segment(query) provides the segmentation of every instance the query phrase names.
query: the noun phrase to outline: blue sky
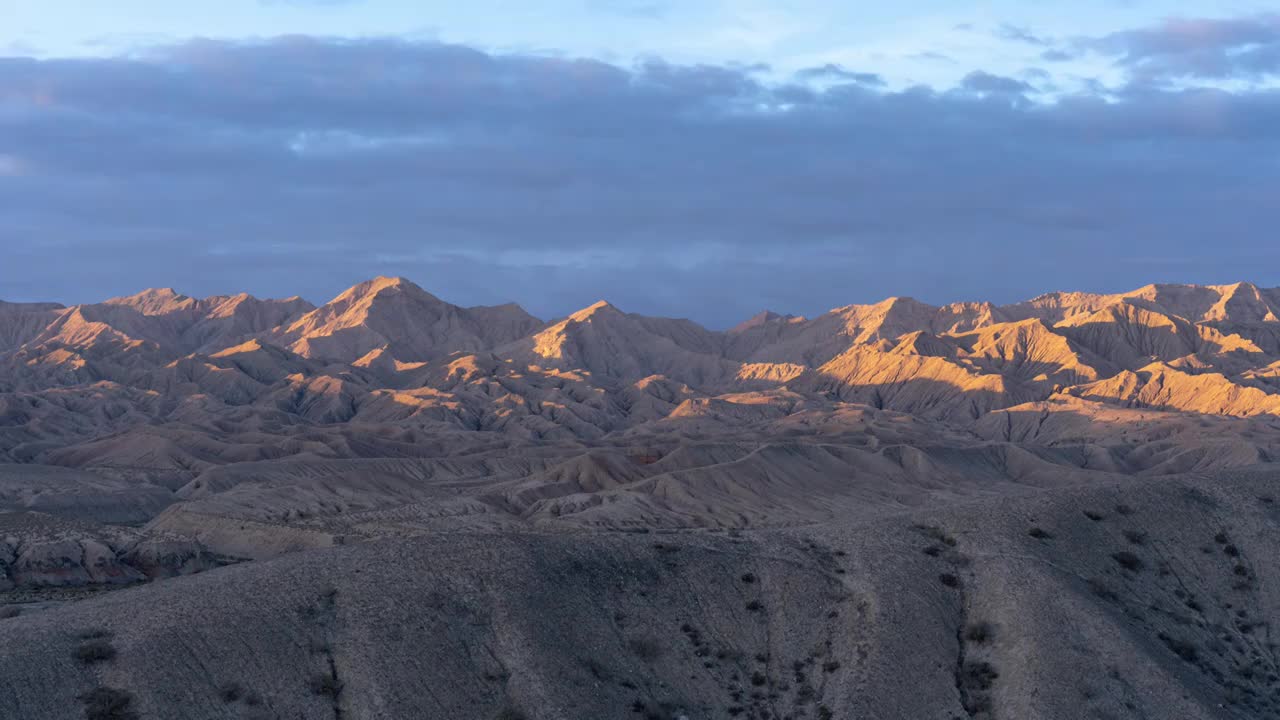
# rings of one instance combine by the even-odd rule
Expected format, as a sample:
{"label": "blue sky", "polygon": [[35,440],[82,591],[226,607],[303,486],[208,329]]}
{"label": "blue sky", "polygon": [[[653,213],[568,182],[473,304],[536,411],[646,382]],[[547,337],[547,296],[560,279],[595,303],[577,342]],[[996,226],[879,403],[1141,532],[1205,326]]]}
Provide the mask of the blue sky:
{"label": "blue sky", "polygon": [[460,305],[519,301],[540,317],[561,316],[603,297],[634,312],[685,316],[722,328],[765,308],[809,315],[840,305],[906,294],[934,304],[975,298],[1009,303],[1057,288],[1115,292],[1154,282],[1280,284],[1280,16],[1262,2],[1029,1],[872,3],[609,0],[410,2],[396,0],[0,1],[0,248],[0,299],[86,302],[160,285],[199,295],[242,291],[323,301],[355,282],[380,274],[403,275]]}

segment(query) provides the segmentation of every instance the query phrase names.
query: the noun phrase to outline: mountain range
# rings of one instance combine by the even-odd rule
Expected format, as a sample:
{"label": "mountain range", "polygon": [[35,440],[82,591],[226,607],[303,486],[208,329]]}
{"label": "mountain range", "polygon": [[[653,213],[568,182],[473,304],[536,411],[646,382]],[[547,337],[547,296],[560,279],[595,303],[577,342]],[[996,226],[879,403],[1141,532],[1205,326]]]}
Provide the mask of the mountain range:
{"label": "mountain range", "polygon": [[[229,462],[278,459],[282,453],[327,458],[379,456],[382,451],[320,437],[352,434],[423,434],[461,444],[592,443],[608,438],[677,432],[734,433],[800,421],[834,433],[850,408],[902,413],[919,423],[938,423],[987,441],[1021,438],[1052,445],[1081,438],[1046,436],[1061,424],[1037,420],[1031,438],[1022,427],[1028,418],[1069,414],[1089,425],[1099,417],[1143,413],[1144,425],[1183,424],[1189,418],[1256,419],[1249,434],[1230,432],[1232,442],[1252,445],[1256,459],[1271,458],[1270,436],[1280,404],[1280,291],[1242,283],[1225,286],[1152,285],[1122,294],[1053,293],[1019,304],[959,303],[936,308],[905,297],[842,307],[812,319],[765,312],[723,333],[687,321],[630,314],[602,301],[554,322],[542,322],[515,305],[463,308],[443,301],[403,278],[378,278],[353,287],[319,308],[297,298],[265,301],[246,295],[194,299],[163,288],[88,306],[0,303],[0,457],[9,461],[193,471]],[[282,445],[281,436],[316,434],[315,442]],[[1198,433],[1197,447],[1215,439]]]}

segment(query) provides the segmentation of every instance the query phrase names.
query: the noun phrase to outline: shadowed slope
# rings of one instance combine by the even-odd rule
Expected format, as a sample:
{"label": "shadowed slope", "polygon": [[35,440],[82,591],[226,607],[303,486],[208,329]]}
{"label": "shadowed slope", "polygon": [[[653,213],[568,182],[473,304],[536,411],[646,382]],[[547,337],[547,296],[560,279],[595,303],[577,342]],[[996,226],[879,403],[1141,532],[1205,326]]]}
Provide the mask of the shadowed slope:
{"label": "shadowed slope", "polygon": [[[232,718],[256,709],[281,717],[530,717],[733,717],[789,714],[865,717],[1129,717],[1137,707],[1151,716],[1204,720],[1272,716],[1277,710],[1270,666],[1280,659],[1266,640],[1266,622],[1277,611],[1270,557],[1279,539],[1275,512],[1262,500],[1273,482],[1266,476],[1237,476],[1210,485],[1182,480],[1101,486],[789,531],[723,534],[439,535],[303,553],[128,590],[60,609],[0,621],[0,673],[10,680],[8,708],[30,720],[74,716],[84,692],[99,686],[118,690],[141,716]],[[97,669],[74,659],[90,635],[104,640],[113,657]]]}

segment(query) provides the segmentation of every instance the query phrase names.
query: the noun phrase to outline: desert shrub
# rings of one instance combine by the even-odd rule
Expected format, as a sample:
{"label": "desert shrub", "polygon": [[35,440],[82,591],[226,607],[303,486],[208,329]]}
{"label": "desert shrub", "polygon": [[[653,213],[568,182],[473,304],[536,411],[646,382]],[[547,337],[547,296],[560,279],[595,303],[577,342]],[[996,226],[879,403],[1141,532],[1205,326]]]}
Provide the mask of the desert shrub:
{"label": "desert shrub", "polygon": [[631,708],[632,712],[639,714],[646,720],[664,720],[674,716],[677,712],[677,707],[669,702],[654,702],[637,699],[632,703]]}
{"label": "desert shrub", "polygon": [[628,645],[633,654],[639,658],[646,661],[651,661],[655,660],[662,655],[662,646],[654,639],[647,636],[633,636],[628,640]]}
{"label": "desert shrub", "polygon": [[233,703],[239,700],[244,694],[244,688],[239,682],[228,682],[221,685],[218,690],[220,698],[226,703]]}
{"label": "desert shrub", "polygon": [[85,641],[75,650],[74,657],[82,663],[88,665],[112,660],[117,654],[116,650],[109,640],[100,638]]}
{"label": "desert shrub", "polygon": [[743,655],[742,651],[731,647],[723,647],[716,651],[716,658],[723,661],[737,661],[742,659]]}
{"label": "desert shrub", "polygon": [[931,557],[937,557],[942,554],[943,548],[937,545],[930,545],[922,550],[923,553]]}
{"label": "desert shrub", "polygon": [[985,644],[993,639],[995,630],[992,624],[984,621],[970,624],[966,629],[964,635],[965,639],[976,644]]}
{"label": "desert shrub", "polygon": [[838,670],[841,666],[840,662],[835,660],[831,660],[824,663],[822,667],[824,672],[829,673],[833,673]]}
{"label": "desert shrub", "polygon": [[1127,541],[1136,545],[1141,545],[1145,544],[1147,537],[1146,533],[1135,530],[1124,530],[1122,534]]}
{"label": "desert shrub", "polygon": [[1039,527],[1033,527],[1028,531],[1028,535],[1035,539],[1044,540],[1052,539],[1053,535],[1047,531]]}
{"label": "desert shrub", "polygon": [[1119,599],[1117,593],[1108,586],[1105,582],[1098,578],[1090,578],[1088,582],[1089,589],[1094,595],[1104,600],[1115,601]]}
{"label": "desert shrub", "polygon": [[582,662],[596,680],[608,680],[612,679],[612,674],[606,666],[600,661],[594,658],[588,658]]}
{"label": "desert shrub", "polygon": [[1124,569],[1130,572],[1139,572],[1144,569],[1145,565],[1142,559],[1133,553],[1128,551],[1122,551],[1111,554],[1112,559]]}
{"label": "desert shrub", "polygon": [[21,614],[21,608],[11,605],[10,606],[0,607],[0,619],[8,619],[16,617]]}
{"label": "desert shrub", "polygon": [[817,717],[821,720],[833,720],[834,714],[832,710],[825,705],[820,705],[817,710]]}
{"label": "desert shrub", "polygon": [[756,671],[752,673],[750,681],[753,686],[764,686],[767,682],[767,678],[761,671]]}
{"label": "desert shrub", "polygon": [[330,673],[326,672],[324,673],[318,673],[311,678],[309,682],[309,686],[313,694],[332,698],[336,698],[342,693],[342,684]]}
{"label": "desert shrub", "polygon": [[744,573],[741,577],[741,581],[748,584],[755,583],[756,577],[753,573],[747,572],[749,573]]}
{"label": "desert shrub", "polygon": [[79,700],[84,704],[84,712],[87,720],[136,720],[139,716],[133,708],[133,697],[129,692],[115,688],[103,687],[98,687],[79,696]]}
{"label": "desert shrub", "polygon": [[1195,645],[1188,642],[1168,635],[1164,633],[1160,633],[1158,637],[1167,647],[1182,659],[1187,662],[1195,662],[1198,656],[1198,651]]}
{"label": "desert shrub", "polygon": [[523,711],[508,703],[501,708],[495,716],[495,720],[526,720],[527,716]]}
{"label": "desert shrub", "polygon": [[1229,541],[1229,536],[1224,532],[1219,532],[1214,536],[1214,540],[1216,543],[1226,545]]}
{"label": "desert shrub", "polygon": [[816,689],[809,682],[802,682],[797,685],[796,694],[796,701],[802,703],[807,703],[813,701],[817,694]]}
{"label": "desert shrub", "polygon": [[1102,520],[1106,517],[1104,515],[1098,512],[1090,510],[1083,511],[1085,516],[1092,521],[1097,522]]}
{"label": "desert shrub", "polygon": [[959,578],[955,575],[951,573],[943,573],[939,575],[939,581],[945,586],[953,588],[958,587],[960,583]]}
{"label": "desert shrub", "polygon": [[957,540],[938,527],[928,525],[918,524],[913,526],[913,529],[921,532],[926,536],[936,540],[950,547],[957,546]]}
{"label": "desert shrub", "polygon": [[752,600],[746,603],[745,607],[748,611],[755,612],[763,612],[765,606],[758,600]]}
{"label": "desert shrub", "polygon": [[1223,551],[1227,556],[1232,557],[1239,557],[1240,553],[1238,549],[1234,544],[1228,544],[1223,547]]}
{"label": "desert shrub", "polygon": [[1119,504],[1114,508],[1118,514],[1126,516],[1134,514],[1136,512],[1134,508],[1126,504]]}
{"label": "desert shrub", "polygon": [[966,688],[973,690],[986,690],[990,689],[999,675],[995,668],[990,663],[983,661],[970,661],[965,664],[962,673],[962,680]]}

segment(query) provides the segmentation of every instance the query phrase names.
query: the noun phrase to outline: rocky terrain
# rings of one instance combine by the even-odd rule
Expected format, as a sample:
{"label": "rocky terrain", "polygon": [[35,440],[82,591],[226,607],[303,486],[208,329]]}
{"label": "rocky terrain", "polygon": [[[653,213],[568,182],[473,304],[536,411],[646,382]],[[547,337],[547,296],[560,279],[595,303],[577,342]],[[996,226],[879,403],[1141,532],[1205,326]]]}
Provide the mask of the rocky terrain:
{"label": "rocky terrain", "polygon": [[727,331],[627,313],[603,301],[547,323],[514,306],[455,307],[404,279],[375,278],[323,304],[236,296],[193,299],[165,289],[83,306],[0,303],[0,664],[0,717],[27,718],[955,718],[1280,718],[1280,655],[1270,633],[1280,594],[1271,559],[1280,549],[1280,291],[1250,286],[1150,286],[1118,295],[1056,293],[1008,306],[971,302],[935,307],[906,298],[839,308],[812,319],[765,312]]}

